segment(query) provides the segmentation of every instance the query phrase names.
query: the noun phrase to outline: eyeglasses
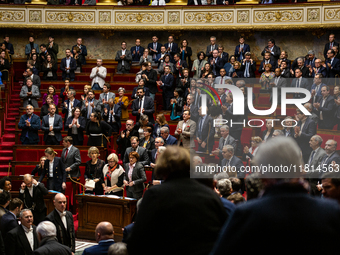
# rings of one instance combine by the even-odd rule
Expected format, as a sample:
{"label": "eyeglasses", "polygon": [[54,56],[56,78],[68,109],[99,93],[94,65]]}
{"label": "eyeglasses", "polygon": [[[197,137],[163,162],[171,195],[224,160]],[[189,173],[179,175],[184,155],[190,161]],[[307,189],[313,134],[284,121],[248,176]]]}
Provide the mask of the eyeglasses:
{"label": "eyeglasses", "polygon": [[126,124],[126,126],[132,126],[132,124]]}

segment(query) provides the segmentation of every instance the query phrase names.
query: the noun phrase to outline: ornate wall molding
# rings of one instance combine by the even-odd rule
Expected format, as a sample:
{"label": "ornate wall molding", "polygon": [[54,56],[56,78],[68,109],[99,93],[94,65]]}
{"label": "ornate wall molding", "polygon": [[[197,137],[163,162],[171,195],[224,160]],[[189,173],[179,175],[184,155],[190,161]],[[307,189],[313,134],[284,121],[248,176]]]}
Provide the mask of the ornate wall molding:
{"label": "ornate wall molding", "polygon": [[89,30],[132,31],[138,30],[143,31],[157,30],[164,31],[183,31],[190,30],[197,31],[201,30],[224,31],[288,30],[323,29],[335,29],[340,28],[340,2],[320,2],[289,5],[249,5],[217,6],[191,7],[185,6],[145,7],[133,8],[114,6],[88,6],[76,7],[56,6],[52,8],[47,5],[0,5],[0,27],[10,29],[14,28],[25,29],[75,29],[74,25],[77,24],[76,29]]}

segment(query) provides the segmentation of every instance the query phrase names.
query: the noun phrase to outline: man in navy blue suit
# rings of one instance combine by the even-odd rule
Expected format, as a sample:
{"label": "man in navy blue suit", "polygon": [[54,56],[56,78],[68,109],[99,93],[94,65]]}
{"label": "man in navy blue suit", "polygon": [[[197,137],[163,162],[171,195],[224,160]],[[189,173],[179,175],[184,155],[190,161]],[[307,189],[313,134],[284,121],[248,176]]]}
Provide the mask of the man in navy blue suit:
{"label": "man in navy blue suit", "polygon": [[309,50],[308,53],[308,57],[305,61],[304,65],[308,67],[308,68],[311,67],[315,67],[315,60],[316,62],[315,52],[313,50]]}
{"label": "man in navy blue suit", "polygon": [[1,233],[3,237],[4,240],[5,238],[7,233],[18,226],[19,226],[18,221],[17,223],[17,218],[19,215],[19,214],[23,207],[23,202],[22,200],[18,198],[13,198],[15,199],[12,199],[9,205],[9,211],[5,214],[2,216],[1,221],[1,225],[0,223],[1,229]]}
{"label": "man in navy blue suit", "polygon": [[239,42],[240,44],[235,47],[235,57],[238,61],[242,61],[244,59],[244,55],[246,52],[250,52],[250,46],[247,44],[245,44],[245,40],[244,37],[240,37]]}
{"label": "man in navy blue suit", "polygon": [[174,93],[173,85],[174,79],[173,75],[170,73],[170,69],[169,66],[165,66],[164,69],[164,75],[162,75],[161,79],[157,83],[159,87],[163,90],[163,110],[169,110],[170,108],[170,99],[173,97]]}
{"label": "man in navy blue suit", "polygon": [[57,107],[53,104],[52,103],[49,107],[49,114],[43,117],[42,122],[41,128],[44,132],[44,141],[46,145],[59,145],[62,140],[61,130],[63,129],[63,124],[61,115],[55,114],[56,108]]}
{"label": "man in navy blue suit", "polygon": [[327,55],[328,59],[325,62],[324,66],[326,66],[327,72],[327,77],[330,78],[335,78],[336,75],[339,74],[340,70],[340,60],[336,58],[335,59],[335,54],[334,50],[328,50]]}
{"label": "man in navy blue suit", "polygon": [[318,115],[319,119],[318,126],[319,129],[332,129],[334,125],[334,124],[333,120],[335,111],[335,106],[334,97],[330,95],[330,88],[327,86],[323,86],[321,89],[321,94],[322,96],[318,98],[317,102],[313,104],[314,108],[313,107],[314,112]]}
{"label": "man in navy blue suit", "polygon": [[339,43],[335,42],[335,36],[334,34],[330,34],[329,37],[329,42],[325,44],[324,51],[324,58],[326,59],[328,58],[327,54],[328,50],[332,49],[334,45],[335,46],[338,46],[339,48]]}
{"label": "man in navy blue suit", "polygon": [[[306,88],[304,89],[310,90],[309,84],[307,79],[302,77],[302,73],[300,69],[298,67],[295,71],[295,77],[292,82],[291,85],[291,87],[302,88]],[[294,93],[293,97],[296,98],[304,98],[305,96],[304,94],[300,93]]]}
{"label": "man in navy blue suit", "polygon": [[314,62],[314,67],[309,67],[309,77],[313,77],[314,78],[316,74],[322,74],[323,77],[327,77],[327,71],[326,67],[322,66],[321,63],[322,62],[321,59],[316,59]]}
{"label": "man in navy blue suit", "polygon": [[175,61],[173,59],[174,55],[178,52],[178,44],[174,42],[174,40],[173,36],[170,35],[168,38],[168,42],[164,44],[164,45],[166,49],[166,53],[170,55],[171,57],[171,62]]}
{"label": "man in navy blue suit", "polygon": [[143,55],[144,49],[141,45],[140,47],[140,39],[136,39],[135,44],[135,46],[131,47],[132,60],[134,62],[138,62],[140,61],[140,57]]}
{"label": "man in navy blue suit", "polygon": [[153,61],[155,62],[157,54],[159,54],[161,52],[161,48],[162,44],[158,43],[158,38],[157,36],[153,36],[152,39],[153,42],[148,44],[149,53],[152,57]]}
{"label": "man in navy blue suit", "polygon": [[215,50],[213,50],[212,55],[213,56],[208,59],[208,63],[210,64],[211,68],[212,71],[215,76],[220,76],[220,69],[223,68],[224,64],[223,60],[219,55],[219,53],[217,49]]}
{"label": "man in navy blue suit", "polygon": [[114,244],[114,230],[112,224],[109,222],[100,222],[96,227],[95,232],[95,236],[96,240],[98,243],[98,245],[92,246],[88,248],[87,248],[83,251],[83,255],[106,255],[108,254],[108,250],[111,245]]}
{"label": "man in navy blue suit", "polygon": [[224,52],[224,47],[220,45],[221,46],[218,46],[219,57],[223,60],[223,67],[228,61],[229,63],[229,54],[226,52]]}
{"label": "man in navy blue suit", "polygon": [[246,52],[245,55],[245,57],[242,62],[241,69],[244,73],[244,78],[255,78],[256,64],[256,62],[251,59],[251,54],[250,52]]}
{"label": "man in navy blue suit", "polygon": [[264,56],[264,60],[262,62],[261,60],[260,66],[258,72],[262,74],[265,70],[265,68],[264,68],[266,64],[271,64],[272,68],[272,70],[273,72],[276,68],[276,63],[270,59],[271,54],[268,52],[266,52]]}
{"label": "man in navy blue suit", "polygon": [[6,46],[6,52],[7,50],[8,54],[13,55],[14,53],[14,51],[13,44],[9,42],[9,37],[10,36],[6,35],[4,37],[4,42]]}
{"label": "man in navy blue suit", "polygon": [[176,138],[169,134],[170,131],[168,127],[165,126],[160,129],[160,134],[164,141],[165,146],[170,145],[177,145],[177,141],[178,142]]}
{"label": "man in navy blue suit", "polygon": [[75,71],[77,67],[76,61],[72,56],[71,58],[71,53],[70,49],[66,49],[65,54],[66,52],[66,57],[62,59],[60,64],[60,68],[62,71],[62,79],[65,80],[65,78],[70,78],[70,81],[74,81],[75,77],[75,75],[74,71]]}
{"label": "man in navy blue suit", "polygon": [[321,90],[322,86],[323,87],[327,85],[323,83],[322,80],[323,77],[322,74],[316,74],[314,78],[314,82],[311,88],[312,102],[313,104],[317,102],[318,100],[318,98],[322,97]]}
{"label": "man in navy blue suit", "polygon": [[145,93],[143,88],[138,88],[137,90],[137,94],[138,98],[133,101],[132,106],[132,115],[135,116],[136,116],[136,122],[138,122],[140,117],[140,116],[144,114],[148,116],[149,120],[149,122],[154,123],[154,119],[153,114],[155,111],[154,104],[154,100],[150,97],[145,96]]}
{"label": "man in navy blue suit", "polygon": [[[230,167],[230,170],[227,170],[228,174],[231,175],[237,175],[237,176],[237,178],[242,179],[245,177],[245,173],[240,171],[241,167],[243,167],[243,165],[242,161],[238,157],[234,155],[234,147],[231,145],[227,145],[223,147],[222,150],[223,159],[221,163],[221,167]],[[232,176],[235,177],[236,177],[236,176]]]}
{"label": "man in navy blue suit", "polygon": [[334,170],[335,169],[338,167],[335,165],[340,165],[340,157],[338,153],[336,151],[337,147],[337,143],[335,140],[331,139],[326,142],[324,150],[325,150],[326,154],[321,160],[318,170],[319,168],[322,174],[323,173],[330,170],[331,169],[330,166],[332,165]]}
{"label": "man in navy blue suit", "polygon": [[31,105],[27,105],[26,108],[26,114],[22,115],[19,122],[18,127],[18,128],[23,130],[22,131],[20,138],[22,144],[38,144],[39,142],[38,129],[39,131],[41,127],[40,123],[40,119],[39,116],[38,116],[33,113],[35,108]]}

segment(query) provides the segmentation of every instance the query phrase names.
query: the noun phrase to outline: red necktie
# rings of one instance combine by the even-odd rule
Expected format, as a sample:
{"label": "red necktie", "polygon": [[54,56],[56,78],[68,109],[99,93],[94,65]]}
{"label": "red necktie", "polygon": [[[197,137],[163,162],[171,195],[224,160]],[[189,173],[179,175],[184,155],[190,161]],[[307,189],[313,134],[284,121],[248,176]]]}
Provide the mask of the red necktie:
{"label": "red necktie", "polygon": [[66,159],[68,154],[68,150],[67,148],[65,155],[65,159]]}

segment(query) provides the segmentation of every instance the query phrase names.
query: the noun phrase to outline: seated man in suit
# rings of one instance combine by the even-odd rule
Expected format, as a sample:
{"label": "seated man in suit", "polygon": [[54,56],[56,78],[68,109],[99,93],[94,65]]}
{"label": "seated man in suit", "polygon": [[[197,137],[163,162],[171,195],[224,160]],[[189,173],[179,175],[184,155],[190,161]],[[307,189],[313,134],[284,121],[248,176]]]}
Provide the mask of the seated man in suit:
{"label": "seated man in suit", "polygon": [[275,45],[275,40],[273,39],[269,39],[267,45],[261,53],[262,56],[266,55],[265,54],[265,52],[269,52],[271,55],[270,59],[275,62],[279,59],[281,51],[279,47]]}
{"label": "seated man in suit", "polygon": [[294,128],[294,138],[298,144],[301,150],[303,159],[306,164],[312,150],[309,144],[311,137],[315,135],[317,130],[317,129],[316,125],[314,121],[304,114],[299,109],[295,112],[297,112],[296,116],[298,120],[298,124]]}
{"label": "seated man in suit", "polygon": [[69,77],[70,81],[74,81],[75,77],[75,72],[74,72],[77,68],[76,60],[72,57],[71,58],[71,53],[70,49],[66,49],[65,51],[66,57],[62,59],[60,64],[60,68],[62,71],[62,78],[63,82],[67,77],[68,79]]}
{"label": "seated man in suit", "polygon": [[221,126],[223,127],[220,127],[221,138],[219,140],[219,146],[211,153],[219,157],[221,161],[223,159],[222,150],[224,146],[228,145],[232,145],[234,149],[235,150],[236,150],[236,146],[237,144],[235,140],[232,136],[229,135],[229,126],[225,125]]}
{"label": "seated man in suit", "polygon": [[317,185],[320,177],[318,169],[317,169],[320,164],[322,159],[326,154],[325,150],[321,147],[323,140],[319,135],[316,135],[312,136],[309,143],[312,150],[307,163],[308,165],[308,170],[306,178],[308,180],[310,187],[310,194],[314,196],[320,196],[321,192],[317,189]]}
{"label": "seated man in suit", "polygon": [[164,146],[171,145],[177,145],[177,139],[173,136],[169,134],[170,132],[169,128],[165,126],[160,129],[160,136],[163,138],[164,142]]}
{"label": "seated man in suit", "polygon": [[152,57],[153,62],[156,62],[157,54],[159,54],[161,52],[161,48],[162,44],[158,43],[158,37],[154,35],[152,38],[152,42],[148,44],[149,53]]}
{"label": "seated man in suit", "polygon": [[220,69],[224,67],[224,63],[222,58],[219,55],[219,53],[217,49],[215,50],[213,50],[212,55],[213,56],[208,59],[208,62],[210,65],[212,72],[215,76],[219,76],[220,74]]}
{"label": "seated man in suit", "polygon": [[333,46],[338,46],[339,48],[339,42],[338,44],[335,40],[335,36],[332,32],[329,36],[329,42],[325,44],[324,51],[324,58],[327,59],[328,57],[327,53],[329,53],[327,52],[333,48]]}
{"label": "seated man in suit", "polygon": [[261,60],[260,66],[258,72],[262,74],[265,70],[265,65],[267,64],[271,64],[272,68],[272,71],[274,71],[276,67],[276,63],[270,59],[271,55],[271,53],[267,52],[264,54],[264,58],[262,62]]}
{"label": "seated man in suit", "polygon": [[321,93],[322,97],[319,97],[316,103],[313,104],[314,108],[314,112],[318,115],[319,119],[318,128],[321,129],[333,129],[334,123],[334,118],[335,108],[334,97],[330,95],[330,90],[329,86],[323,86],[321,89]]}
{"label": "seated man in suit", "polygon": [[326,143],[324,149],[326,153],[326,155],[324,155],[320,162],[319,169],[321,169],[321,173],[328,172],[332,172],[331,168],[332,166],[333,171],[337,170],[338,171],[339,170],[340,158],[339,154],[336,151],[337,147],[337,143],[335,140],[331,139],[329,139]]}
{"label": "seated man in suit", "polygon": [[281,63],[280,67],[281,73],[281,77],[286,78],[290,78],[291,76],[290,70],[287,65],[287,61],[283,60]]}
{"label": "seated man in suit", "polygon": [[25,174],[23,177],[23,183],[21,184],[21,188],[19,194],[19,198],[23,201],[26,208],[31,210],[33,214],[34,218],[32,219],[32,223],[36,226],[45,219],[47,210],[44,199],[44,195],[48,195],[48,191],[43,183],[39,182],[39,183],[29,174]]}
{"label": "seated man in suit", "polygon": [[164,69],[164,76],[163,74],[160,80],[161,81],[157,81],[157,85],[163,90],[162,96],[163,94],[163,110],[170,110],[170,99],[173,97],[174,93],[173,85],[174,81],[174,77],[173,76],[170,72],[170,68],[169,66],[165,66]]}
{"label": "seated man in suit", "polygon": [[241,67],[242,72],[243,71],[245,79],[246,78],[255,78],[256,64],[256,62],[251,59],[251,54],[250,52],[246,52],[245,55],[245,57],[242,62]]}
{"label": "seated man in suit", "polygon": [[118,63],[117,70],[117,74],[129,73],[130,71],[130,63],[132,60],[132,56],[130,51],[128,50],[127,49],[127,44],[124,40],[121,44],[121,49],[117,51],[117,53],[115,59]]}
{"label": "seated man in suit", "polygon": [[287,116],[284,120],[283,125],[284,123],[284,128],[282,130],[283,135],[286,137],[294,137],[294,133],[295,135],[293,124],[294,118],[290,116]]}
{"label": "seated man in suit", "polygon": [[107,75],[107,70],[106,68],[102,66],[102,59],[98,58],[97,61],[97,66],[92,68],[90,76],[90,79],[92,79],[91,86],[92,86],[92,90],[102,90],[105,83],[105,79]]}
{"label": "seated man in suit", "polygon": [[36,145],[38,144],[40,139],[39,140],[38,132],[41,128],[40,119],[35,113],[34,115],[34,107],[31,105],[27,105],[26,108],[26,114],[22,115],[19,122],[18,127],[20,129],[22,129],[20,140],[23,144],[31,144]]}
{"label": "seated man in suit", "polygon": [[138,122],[141,115],[146,114],[148,117],[150,122],[153,123],[154,123],[153,113],[155,112],[154,103],[153,99],[151,97],[147,97],[146,98],[145,93],[143,88],[138,88],[137,91],[138,98],[133,101],[132,106],[132,115],[135,116],[136,116],[136,122]]}
{"label": "seated man in suit", "polygon": [[136,39],[135,44],[135,46],[131,47],[131,48],[132,62],[138,62],[140,61],[140,57],[143,55],[144,49],[140,44],[140,39]]}
{"label": "seated man in suit", "polygon": [[9,211],[5,214],[2,216],[1,221],[1,225],[0,223],[1,229],[1,233],[4,241],[8,232],[20,225],[17,223],[17,216],[18,218],[19,214],[23,207],[23,201],[18,198],[13,198],[15,199],[12,199],[9,205]]}
{"label": "seated man in suit", "polygon": [[83,252],[83,255],[106,255],[108,254],[108,250],[111,245],[114,244],[114,239],[113,241],[114,235],[114,230],[112,224],[109,222],[99,222],[95,229],[95,235],[96,241],[98,244],[85,249]]}
{"label": "seated man in suit", "polygon": [[178,122],[178,124],[176,128],[175,135],[178,136],[178,141],[177,145],[182,146],[189,149],[195,147],[194,138],[194,137],[196,130],[196,123],[190,119],[190,110],[187,110],[183,112],[183,120]]}
{"label": "seated man in suit", "polygon": [[31,68],[27,68],[23,74],[24,78],[23,84],[26,85],[27,79],[30,78],[33,83],[33,85],[36,85],[40,90],[41,84],[41,80],[39,76],[40,75],[37,75],[33,73],[33,69]]}
{"label": "seated man in suit", "polygon": [[39,106],[37,100],[41,95],[38,86],[35,85],[34,86],[31,78],[28,78],[26,82],[26,85],[22,86],[19,97],[23,100],[23,107],[25,107],[29,104],[36,108],[40,107]]}
{"label": "seated man in suit", "polygon": [[143,166],[148,165],[149,165],[149,158],[147,150],[139,145],[139,138],[135,136],[134,136],[130,138],[131,146],[132,147],[128,147],[125,152],[124,156],[123,161],[124,164],[129,163],[129,156],[130,152],[135,151],[139,154],[139,161]]}
{"label": "seated man in suit", "polygon": [[304,59],[302,58],[298,58],[297,61],[297,66],[291,70],[291,74],[294,75],[295,71],[298,69],[300,69],[302,73],[302,77],[307,78],[309,77],[309,67],[305,66],[304,63]]}
{"label": "seated man in suit", "polygon": [[39,247],[39,243],[36,231],[36,226],[33,225],[34,218],[31,209],[24,209],[20,212],[19,217],[21,224],[7,233],[5,240],[6,255],[7,254],[19,255],[24,254],[33,254],[33,251]]}
{"label": "seated man in suit", "polygon": [[316,59],[314,50],[309,50],[308,53],[308,57],[305,61],[304,65],[309,68],[312,67],[312,68],[315,67],[315,63]]}
{"label": "seated man in suit", "polygon": [[63,138],[62,146],[63,144],[64,148],[62,151],[61,156],[62,163],[63,163],[65,168],[65,172],[71,177],[79,178],[81,174],[80,171],[79,167],[81,163],[81,157],[79,149],[74,146],[73,144],[73,140],[71,136],[67,136]]}
{"label": "seated man in suit", "polygon": [[81,108],[81,102],[77,99],[75,99],[76,93],[77,92],[73,89],[72,89],[68,91],[67,95],[68,99],[65,101],[64,102],[62,110],[62,113],[65,114],[64,122],[64,126],[65,125],[68,118],[72,116],[72,112],[75,107],[77,107]]}
{"label": "seated man in suit", "polygon": [[242,35],[239,39],[239,43],[235,48],[235,52],[234,54],[238,61],[242,61],[244,59],[244,55],[246,52],[250,52],[250,46],[247,44],[245,44],[245,40],[243,36]]}
{"label": "seated man in suit", "polygon": [[102,106],[103,107],[108,104],[109,99],[112,98],[114,101],[115,97],[115,93],[111,92],[110,91],[111,87],[110,83],[104,83],[103,88],[103,94],[102,92],[99,96],[99,101],[101,102]]}
{"label": "seated man in suit", "polygon": [[316,103],[319,98],[322,97],[321,90],[322,86],[323,87],[327,85],[322,82],[323,76],[323,75],[319,73],[320,74],[316,74],[314,78],[314,82],[311,88],[312,104]]}
{"label": "seated man in suit", "polygon": [[110,98],[107,104],[104,106],[103,119],[105,121],[112,127],[112,131],[115,132],[119,132],[119,131],[121,127],[121,117],[122,113],[121,106],[118,104],[114,104],[114,102],[112,98]]}
{"label": "seated man in suit", "polygon": [[63,124],[61,115],[55,114],[56,108],[55,104],[50,104],[49,107],[49,114],[43,117],[41,129],[44,131],[44,141],[46,145],[59,145],[62,140],[61,130],[63,129]]}
{"label": "seated man in suit", "polygon": [[335,54],[334,50],[328,50],[327,55],[327,60],[326,60],[324,65],[322,66],[326,67],[327,71],[327,77],[330,78],[335,78],[338,73],[339,75],[340,69],[340,60],[336,58],[335,59]]}
{"label": "seated man in suit", "polygon": [[230,178],[231,177],[236,177],[240,179],[242,179],[245,177],[245,173],[241,172],[240,170],[243,165],[242,161],[238,157],[234,155],[234,147],[231,145],[225,145],[224,147],[223,145],[222,152],[223,158],[221,163],[221,167],[227,167],[227,172]]}
{"label": "seated man in suit", "polygon": [[159,147],[164,146],[164,141],[162,137],[159,137],[155,138],[155,148],[151,151],[150,160],[150,166],[153,168],[155,168],[156,164],[154,163],[156,163],[156,159],[158,155],[158,151]]}
{"label": "seated man in suit", "polygon": [[55,208],[46,218],[46,219],[54,224],[57,230],[57,238],[59,243],[71,248],[72,252],[75,253],[75,235],[74,222],[72,213],[66,210],[66,198],[64,194],[59,193],[55,196],[53,201]]}
{"label": "seated man in suit", "polygon": [[278,88],[278,103],[282,102],[281,101],[281,88],[283,87],[287,87],[288,81],[289,80],[281,76],[281,70],[280,68],[276,68],[275,71],[275,75],[271,82],[270,83],[271,87],[270,88],[270,102],[272,102],[272,90],[274,87]]}
{"label": "seated man in suit", "polygon": [[59,253],[57,254],[69,255],[73,254],[73,253],[70,248],[58,242],[57,237],[57,231],[56,227],[53,223],[48,221],[44,221],[38,225],[36,230],[38,237],[39,242],[40,240],[40,247],[34,251],[34,255],[52,255],[51,250],[56,251]]}
{"label": "seated man in suit", "polygon": [[39,61],[40,63],[44,63],[44,62],[47,58],[48,52],[47,50],[47,46],[45,44],[41,44],[40,47]]}
{"label": "seated man in suit", "polygon": [[314,67],[309,67],[309,77],[313,77],[314,78],[316,74],[320,74],[324,77],[328,76],[327,75],[327,69],[323,66],[320,64],[322,63],[321,59],[315,59],[314,63]]}
{"label": "seated man in suit", "polygon": [[232,78],[228,76],[227,77],[227,73],[225,69],[223,68],[221,68],[219,73],[220,75],[215,78],[214,83],[215,84],[225,84],[225,81],[228,80],[232,80]]}
{"label": "seated man in suit", "polygon": [[[306,88],[304,89],[310,90],[310,86],[307,79],[302,77],[302,72],[298,67],[295,71],[295,77],[292,82],[291,85],[291,87],[302,88]],[[295,92],[293,96],[295,98],[304,98],[305,96],[304,94]]]}
{"label": "seated man in suit", "polygon": [[288,55],[287,51],[283,50],[283,52],[282,50],[279,58],[277,62],[276,61],[276,66],[280,68],[281,66],[282,61],[286,61],[287,62],[287,66],[290,70],[291,66],[291,60],[288,59]]}

